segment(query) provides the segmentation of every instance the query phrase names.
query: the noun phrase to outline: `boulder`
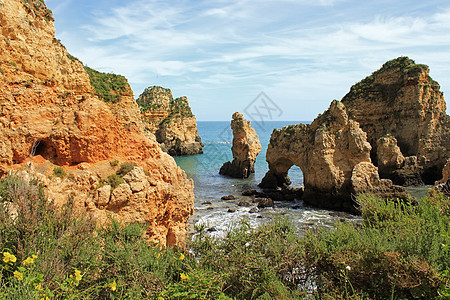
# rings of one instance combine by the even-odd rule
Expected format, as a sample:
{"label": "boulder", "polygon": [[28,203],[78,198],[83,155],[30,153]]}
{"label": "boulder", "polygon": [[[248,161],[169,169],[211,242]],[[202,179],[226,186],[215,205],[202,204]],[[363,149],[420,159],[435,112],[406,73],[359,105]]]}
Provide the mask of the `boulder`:
{"label": "boulder", "polygon": [[232,144],[233,161],[224,163],[219,172],[221,175],[225,175],[237,178],[247,178],[250,174],[255,172],[254,165],[257,156],[260,152],[262,148],[258,136],[255,131],[251,126],[251,123],[243,118],[243,115],[238,112],[235,112],[232,117],[231,126],[233,133],[233,146]]}

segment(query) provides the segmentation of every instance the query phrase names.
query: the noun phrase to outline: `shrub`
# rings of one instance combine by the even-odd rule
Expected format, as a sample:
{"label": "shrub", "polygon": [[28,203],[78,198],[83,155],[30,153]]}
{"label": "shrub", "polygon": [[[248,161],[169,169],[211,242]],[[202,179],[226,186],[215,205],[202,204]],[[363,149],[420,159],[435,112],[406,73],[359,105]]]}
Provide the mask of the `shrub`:
{"label": "shrub", "polygon": [[64,177],[66,174],[65,170],[62,167],[58,166],[53,169],[53,174],[58,177]]}
{"label": "shrub", "polygon": [[112,160],[114,161],[110,161],[110,166],[112,167],[116,167],[118,165],[119,161],[117,160]]}
{"label": "shrub", "polygon": [[127,80],[124,76],[114,74],[110,73],[105,73],[99,72],[86,66],[85,65],[85,70],[89,76],[91,85],[93,86],[96,93],[98,97],[102,100],[106,102],[116,103],[121,100],[122,95],[131,95],[131,90]]}
{"label": "shrub", "polygon": [[122,177],[128,173],[132,170],[133,170],[133,168],[137,166],[137,164],[133,162],[126,162],[121,164],[119,170],[116,171],[116,175]]}
{"label": "shrub", "polygon": [[124,182],[123,181],[121,177],[116,174],[111,174],[113,175],[108,176],[107,181],[110,186],[114,189],[115,188],[120,184]]}

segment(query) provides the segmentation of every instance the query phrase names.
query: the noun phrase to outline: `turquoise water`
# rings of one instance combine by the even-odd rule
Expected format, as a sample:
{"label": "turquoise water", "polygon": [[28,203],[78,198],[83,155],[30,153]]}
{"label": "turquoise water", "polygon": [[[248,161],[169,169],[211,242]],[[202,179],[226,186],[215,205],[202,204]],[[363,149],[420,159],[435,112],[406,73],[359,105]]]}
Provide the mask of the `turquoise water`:
{"label": "turquoise water", "polygon": [[[195,192],[196,197],[199,201],[203,201],[227,194],[238,192],[249,188],[255,188],[268,170],[268,165],[266,161],[266,153],[272,131],[276,128],[279,129],[287,125],[300,123],[295,121],[273,121],[271,122],[252,122],[252,126],[258,135],[262,146],[262,151],[257,157],[255,164],[255,173],[246,179],[235,179],[220,175],[219,174],[220,167],[227,161],[231,161],[232,157],[231,146],[233,137],[230,122],[198,122],[198,130],[204,144],[204,153],[200,155],[174,158],[178,165],[187,173],[188,177],[193,179],[195,183]],[[303,176],[301,170],[294,165],[289,173],[294,185],[302,186],[303,181]]]}
{"label": "turquoise water", "polygon": [[[231,146],[233,137],[230,122],[198,122],[198,130],[204,144],[204,154],[175,158],[177,163],[194,182],[195,206],[194,214],[190,220],[191,228],[194,224],[204,223],[209,227],[215,227],[214,234],[220,235],[231,226],[235,225],[242,218],[248,218],[251,224],[256,225],[278,215],[285,215],[301,228],[308,228],[312,226],[331,226],[339,218],[344,215],[324,210],[304,207],[302,201],[298,200],[293,202],[275,202],[275,208],[264,208],[255,213],[248,213],[254,207],[244,207],[238,206],[239,201],[250,199],[241,195],[242,191],[249,189],[258,189],[257,185],[268,170],[268,165],[266,161],[266,153],[272,131],[276,128],[280,129],[285,126],[300,123],[296,121],[272,121],[270,122],[252,122],[252,126],[258,135],[262,146],[262,152],[258,155],[255,165],[255,173],[246,179],[236,179],[220,175],[219,170],[223,163],[232,160]],[[293,186],[303,186],[303,175],[299,167],[293,166],[289,172]],[[222,195],[235,195],[236,200],[228,201],[221,200]],[[357,220],[357,217],[347,215],[343,216],[350,220]]]}

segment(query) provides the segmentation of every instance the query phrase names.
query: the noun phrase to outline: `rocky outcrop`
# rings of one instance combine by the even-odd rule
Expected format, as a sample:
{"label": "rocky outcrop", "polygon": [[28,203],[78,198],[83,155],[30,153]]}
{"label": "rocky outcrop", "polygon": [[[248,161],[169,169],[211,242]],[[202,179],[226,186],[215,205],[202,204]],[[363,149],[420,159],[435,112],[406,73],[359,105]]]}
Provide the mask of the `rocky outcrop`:
{"label": "rocky outcrop", "polygon": [[[162,152],[153,135],[145,132],[139,109],[134,100],[129,85],[121,79],[122,84],[118,90],[109,90],[109,85],[95,85],[82,64],[67,51],[55,37],[51,14],[42,1],[3,0],[0,4],[0,133],[2,137],[0,144],[0,174],[5,175],[9,170],[20,168],[28,160],[44,165],[49,164],[62,166],[66,169],[81,168],[74,176],[63,180],[46,175],[39,176],[43,180],[48,179],[46,185],[54,187],[49,193],[60,204],[67,200],[70,194],[81,192],[74,200],[80,211],[87,211],[100,219],[104,215],[109,214],[122,220],[131,222],[135,221],[148,224],[149,238],[164,244],[183,243],[187,220],[193,209],[193,183],[168,155]],[[96,181],[95,174],[89,174],[89,166],[101,165],[113,159],[135,162],[147,172],[147,180],[152,187],[144,202],[138,204],[128,201],[119,210],[109,205],[108,194],[116,200],[114,192],[104,188],[99,191],[92,188]],[[97,206],[87,205],[89,198],[97,197]],[[37,166],[35,176],[43,174]],[[100,94],[105,96],[104,101],[99,100]],[[144,213],[151,210],[159,213]],[[95,76],[107,76],[95,73]],[[155,215],[162,216],[154,220]]]}
{"label": "rocky outcrop", "polygon": [[424,184],[420,175],[422,170],[417,163],[417,157],[415,156],[404,157],[399,147],[398,147],[396,138],[389,134],[388,134],[377,140],[377,146],[378,172],[381,177],[391,179],[396,184],[404,186],[420,185]]}
{"label": "rocky outcrop", "polygon": [[255,131],[251,126],[251,122],[245,120],[242,114],[235,112],[232,116],[231,126],[233,133],[233,143],[232,147],[233,161],[224,163],[219,172],[220,174],[238,178],[246,178],[250,176],[250,174],[255,172],[254,166],[256,159],[262,148],[258,136]]}
{"label": "rocky outcrop", "polygon": [[434,191],[435,190],[444,194],[445,196],[450,197],[450,159],[448,159],[447,162],[444,167],[442,173],[442,179],[436,182],[434,187]]}
{"label": "rocky outcrop", "polygon": [[146,89],[139,97],[137,101],[141,109],[141,113],[147,130],[155,134],[157,141],[160,143],[162,150],[173,156],[195,155],[203,153],[203,145],[197,129],[197,123],[189,105],[187,97],[182,97],[174,99],[170,90],[160,87],[154,86]]}
{"label": "rocky outcrop", "polygon": [[[288,126],[280,130],[274,130],[271,137],[266,156],[270,169],[259,185],[263,188],[273,188],[286,186],[290,184],[288,172],[292,165],[300,167],[303,173],[304,181],[304,190],[302,198],[307,204],[322,207],[347,210],[353,210],[352,195],[363,191],[372,192],[382,190],[387,191],[389,195],[394,193],[395,188],[390,180],[381,181],[378,176],[377,169],[371,162],[370,154],[371,146],[367,141],[366,134],[359,126],[358,122],[352,120],[348,117],[345,107],[341,102],[334,100],[327,111],[320,115],[310,125],[300,124]],[[383,184],[383,189],[378,188]],[[403,192],[403,188],[397,187]]]}
{"label": "rocky outcrop", "polygon": [[[446,105],[439,84],[429,76],[429,68],[425,65],[415,64],[413,60],[406,57],[400,57],[384,64],[382,68],[350,88],[350,92],[341,99],[348,111],[351,118],[360,123],[361,129],[367,133],[368,140],[373,147],[372,154],[375,163],[380,160],[376,141],[389,134],[397,139],[399,147],[403,156],[408,157],[413,156],[417,157],[417,175],[409,174],[408,176],[418,177],[430,185],[440,178],[442,168],[450,155],[450,118],[446,113]],[[380,171],[384,174],[385,166],[381,166]]]}

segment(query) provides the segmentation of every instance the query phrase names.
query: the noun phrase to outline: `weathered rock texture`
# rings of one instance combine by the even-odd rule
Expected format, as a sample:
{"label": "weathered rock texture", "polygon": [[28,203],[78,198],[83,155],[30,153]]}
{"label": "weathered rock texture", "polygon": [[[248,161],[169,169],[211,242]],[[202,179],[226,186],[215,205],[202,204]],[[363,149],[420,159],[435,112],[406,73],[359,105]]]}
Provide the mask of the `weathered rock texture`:
{"label": "weathered rock texture", "polygon": [[[151,239],[168,244],[182,242],[186,231],[186,222],[193,209],[193,184],[170,156],[162,152],[153,135],[144,131],[139,109],[134,100],[129,86],[119,91],[105,91],[120,95],[111,102],[100,101],[82,64],[68,53],[54,35],[53,17],[42,1],[2,0],[0,5],[0,133],[2,137],[0,144],[0,172],[2,176],[9,170],[20,166],[28,159],[41,159],[46,162],[69,167],[82,166],[86,163],[96,164],[116,158],[120,160],[137,162],[149,175],[147,181],[151,182],[145,201],[124,202],[120,209],[105,207],[86,208],[94,215],[110,214],[125,221],[136,221],[148,224],[148,232]],[[69,194],[78,192],[78,187],[84,194],[75,198],[79,208],[84,210],[91,196],[92,181],[87,172],[67,179],[67,184],[60,188],[60,199],[65,202]],[[106,204],[108,192],[105,188],[97,193],[101,199],[99,203]],[[57,190],[59,183],[56,178],[48,183]],[[150,210],[156,213],[145,213]]]}
{"label": "weathered rock texture", "polygon": [[189,105],[187,97],[182,97],[174,99],[170,90],[160,87],[154,86],[146,89],[140,96],[137,101],[141,108],[141,113],[147,130],[155,134],[157,140],[161,145],[162,150],[173,156],[193,155],[203,153],[203,145],[197,129],[197,123]]}
{"label": "weathered rock texture", "polygon": [[389,134],[396,138],[402,155],[406,157],[417,156],[418,171],[424,182],[431,184],[436,180],[440,179],[441,171],[450,154],[450,119],[446,112],[446,105],[439,84],[429,76],[429,68],[425,65],[415,64],[413,60],[406,57],[400,57],[384,64],[382,68],[350,88],[350,92],[341,99],[348,111],[351,118],[360,123],[360,128],[367,133],[368,139],[373,148],[372,157],[376,164],[378,160],[377,142],[380,138]]}
{"label": "weathered rock texture", "polygon": [[258,136],[255,131],[251,126],[251,122],[245,120],[242,114],[235,112],[232,116],[231,126],[233,133],[233,143],[232,147],[233,161],[224,163],[220,170],[220,174],[238,178],[248,178],[250,174],[255,172],[254,166],[256,159],[262,148]]}
{"label": "weathered rock texture", "polygon": [[[359,126],[358,122],[349,119],[344,106],[341,102],[334,100],[327,111],[318,117],[310,125],[300,124],[288,126],[280,130],[274,130],[271,137],[266,156],[269,166],[269,170],[259,186],[266,188],[282,187],[290,184],[288,172],[292,165],[299,166],[303,172],[304,184],[303,200],[307,203],[315,206],[348,210],[353,210],[352,195],[361,192],[378,192],[385,189],[390,194],[394,194],[394,188],[390,180],[381,181],[378,176],[377,169],[371,162],[370,153],[371,147],[366,138],[366,134]],[[403,194],[404,189],[399,187]],[[379,188],[382,183],[383,189]]]}

